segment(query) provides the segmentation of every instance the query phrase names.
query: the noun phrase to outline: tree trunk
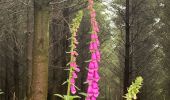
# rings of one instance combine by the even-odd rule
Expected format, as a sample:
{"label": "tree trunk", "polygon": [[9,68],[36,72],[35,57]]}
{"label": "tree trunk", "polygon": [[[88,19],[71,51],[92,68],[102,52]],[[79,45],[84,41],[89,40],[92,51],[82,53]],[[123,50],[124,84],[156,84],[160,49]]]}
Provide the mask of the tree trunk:
{"label": "tree trunk", "polygon": [[130,70],[129,72],[130,68],[130,65],[129,67],[130,63],[130,33],[129,18],[129,0],[126,0],[126,17],[125,15],[126,19],[125,21],[126,27],[125,31],[126,29],[126,33],[125,40],[126,38],[125,42],[126,40],[125,47],[125,61],[124,76],[124,88],[123,89],[125,95],[127,93],[127,89],[129,86],[129,76],[130,72],[129,74]]}
{"label": "tree trunk", "polygon": [[19,98],[19,80],[20,82],[19,77],[19,64],[18,59],[19,57],[18,56],[19,52],[18,54],[18,50],[15,44],[14,51],[14,68],[13,66],[14,70],[14,85],[15,89],[14,87],[15,100],[19,100],[20,96]]}
{"label": "tree trunk", "polygon": [[33,69],[32,86],[32,93],[31,100],[45,100],[47,99],[48,81],[48,59],[49,55],[48,51],[49,47],[49,13],[48,9],[41,7],[36,7],[39,5],[33,4],[35,5],[34,12],[34,33],[33,50]]}
{"label": "tree trunk", "polygon": [[14,89],[13,94],[15,94],[15,100],[18,100],[19,98],[19,80],[20,82],[19,77],[19,60],[18,62],[19,58],[19,51],[17,43],[18,43],[17,33],[19,28],[18,29],[18,24],[17,23],[18,19],[17,16],[18,18],[17,14],[14,14],[13,17],[13,31],[12,35],[13,41],[13,64],[14,78]]}
{"label": "tree trunk", "polygon": [[[33,42],[33,21],[30,20],[33,20],[33,16],[31,12],[32,12],[32,8],[31,7],[27,7],[27,35],[26,39],[27,37],[26,43],[27,47],[26,45],[26,49],[27,51],[26,52],[27,56],[26,54],[27,58],[27,63],[26,61],[27,65],[27,69],[26,67],[27,71],[27,78],[26,82],[27,80],[26,85],[26,98],[29,100],[30,98],[31,92],[31,88],[32,74],[32,56]],[[28,2],[31,0],[26,1]]]}

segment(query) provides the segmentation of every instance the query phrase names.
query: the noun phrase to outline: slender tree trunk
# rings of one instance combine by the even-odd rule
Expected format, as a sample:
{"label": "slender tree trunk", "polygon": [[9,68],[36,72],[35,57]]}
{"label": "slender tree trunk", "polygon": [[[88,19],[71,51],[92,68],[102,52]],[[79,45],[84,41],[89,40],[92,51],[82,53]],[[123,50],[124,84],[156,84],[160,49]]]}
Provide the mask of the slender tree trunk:
{"label": "slender tree trunk", "polygon": [[129,0],[126,0],[126,20],[125,21],[126,27],[125,31],[126,29],[126,33],[125,40],[126,38],[125,42],[126,40],[125,47],[125,61],[124,76],[124,88],[123,89],[125,95],[127,93],[127,89],[129,86],[129,76],[130,72],[129,74],[130,70],[129,72],[130,68],[130,65],[129,67],[130,63],[130,33],[129,18]]}
{"label": "slender tree trunk", "polygon": [[18,50],[15,44],[14,51],[14,86],[15,84],[14,88],[15,86],[14,90],[15,88],[14,92],[15,96],[15,100],[19,100],[19,80],[20,82],[19,77],[19,66],[18,57],[19,59],[18,54]]}
{"label": "slender tree trunk", "polygon": [[[32,86],[32,95],[31,100],[45,100],[47,99],[48,81],[48,59],[49,55],[48,51],[49,47],[49,12],[47,8],[43,6],[39,7],[40,2],[39,4],[33,4],[35,5],[34,12],[34,34],[33,51],[33,69]],[[40,1],[43,2],[45,1]]]}
{"label": "slender tree trunk", "polygon": [[[33,27],[30,27],[33,25],[31,20],[33,20],[33,18],[31,17],[33,17],[31,12],[31,10],[32,12],[31,7],[27,7],[27,37],[25,38],[27,38],[26,42],[27,48],[26,46],[27,50],[27,80],[26,87],[27,85],[26,90],[26,96],[28,100],[30,99],[31,92],[31,88],[32,74],[32,56],[33,42]],[[26,1],[28,2],[31,0]]]}
{"label": "slender tree trunk", "polygon": [[13,64],[14,78],[14,93],[16,98],[14,99],[18,100],[19,98],[19,80],[20,82],[19,77],[19,60],[18,62],[19,58],[19,51],[17,43],[18,43],[17,36],[18,29],[18,25],[17,22],[18,24],[17,20],[18,22],[17,16],[15,13],[13,16],[13,22],[14,20],[13,25],[13,31],[12,35],[13,41],[13,47],[14,45],[13,50],[13,58],[14,56],[13,60]]}
{"label": "slender tree trunk", "polygon": [[[5,51],[6,56],[5,57],[5,91],[6,95],[5,96],[5,100],[10,100],[10,95],[9,84],[9,80],[8,82],[9,78],[8,80],[9,76],[8,78],[9,74],[9,69],[8,71],[9,67],[9,61],[8,63],[9,60],[7,56],[8,52],[7,48]],[[8,39],[5,40],[8,41]],[[6,43],[7,43],[7,42],[6,41]]]}

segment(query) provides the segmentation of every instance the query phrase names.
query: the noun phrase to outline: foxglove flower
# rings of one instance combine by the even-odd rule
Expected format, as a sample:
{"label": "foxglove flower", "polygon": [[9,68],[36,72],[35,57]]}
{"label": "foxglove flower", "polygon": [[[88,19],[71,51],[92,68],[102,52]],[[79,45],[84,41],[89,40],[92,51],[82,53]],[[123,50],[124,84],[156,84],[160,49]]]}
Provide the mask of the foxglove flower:
{"label": "foxglove flower", "polygon": [[76,92],[75,84],[75,80],[77,77],[77,72],[81,71],[80,70],[78,67],[77,63],[76,62],[76,58],[78,55],[77,51],[75,51],[76,47],[78,43],[76,38],[75,35],[76,37],[76,32],[75,32],[72,37],[72,51],[70,52],[71,60],[70,59],[71,63],[70,61],[70,67],[72,71],[71,72],[71,73],[70,86],[71,84],[70,89],[72,94],[75,94]]}
{"label": "foxglove flower", "polygon": [[76,93],[76,89],[74,85],[71,85],[71,93],[74,94]]}
{"label": "foxglove flower", "polygon": [[99,63],[101,58],[100,55],[99,47],[100,45],[97,33],[99,32],[99,29],[98,24],[96,20],[96,13],[93,7],[94,3],[94,1],[92,0],[88,0],[89,4],[88,9],[90,10],[90,14],[91,20],[90,19],[92,30],[91,37],[91,41],[89,45],[89,49],[91,53],[91,59],[88,66],[87,83],[88,81],[87,95],[86,100],[96,100],[99,94],[99,89],[98,82],[100,78],[98,71],[99,67],[98,63]]}
{"label": "foxglove flower", "polygon": [[84,12],[80,11],[79,12],[76,16],[76,17],[73,21],[73,22],[70,26],[70,30],[72,34],[71,35],[71,39],[70,37],[71,41],[71,46],[70,44],[71,49],[69,53],[70,53],[70,61],[69,66],[70,64],[70,70],[68,82],[67,96],[70,96],[70,90],[72,94],[75,94],[76,92],[75,80],[78,76],[77,77],[77,72],[80,72],[80,69],[77,64],[76,61],[78,54],[76,50],[78,43],[76,36],[77,38],[77,32],[80,25],[81,19],[82,21],[83,13]]}

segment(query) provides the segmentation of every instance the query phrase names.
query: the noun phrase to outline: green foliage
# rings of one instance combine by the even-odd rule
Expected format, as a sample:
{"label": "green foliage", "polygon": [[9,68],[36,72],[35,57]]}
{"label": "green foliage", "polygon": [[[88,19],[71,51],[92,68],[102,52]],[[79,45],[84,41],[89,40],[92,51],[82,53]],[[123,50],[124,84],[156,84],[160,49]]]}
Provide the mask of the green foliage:
{"label": "green foliage", "polygon": [[82,93],[78,93],[81,95],[87,97],[87,93],[81,92]]}
{"label": "green foliage", "polygon": [[132,99],[136,100],[137,98],[137,96],[135,96],[139,93],[139,89],[142,87],[143,79],[140,75],[140,77],[137,77],[134,83],[133,81],[132,84],[128,89],[128,93],[126,94],[125,95],[126,100],[134,100]]}
{"label": "green foliage", "polygon": [[59,97],[63,99],[64,100],[73,100],[81,97],[77,96],[69,96],[65,95],[63,96],[59,94],[54,94],[54,95]]}
{"label": "green foliage", "polygon": [[[70,96],[66,95],[54,94],[54,96],[57,96],[63,99],[64,100],[72,100],[82,98],[79,96]],[[88,95],[86,93],[80,92],[82,93],[78,93],[81,95],[86,97]]]}

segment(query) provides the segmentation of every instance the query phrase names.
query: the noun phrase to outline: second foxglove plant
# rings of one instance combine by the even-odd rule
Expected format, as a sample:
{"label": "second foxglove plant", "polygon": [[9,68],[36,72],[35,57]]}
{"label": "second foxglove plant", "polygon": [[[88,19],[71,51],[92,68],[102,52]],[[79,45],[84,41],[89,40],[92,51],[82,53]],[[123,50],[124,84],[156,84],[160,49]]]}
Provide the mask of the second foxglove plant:
{"label": "second foxglove plant", "polygon": [[77,37],[76,39],[77,35],[77,32],[81,22],[83,16],[83,12],[81,11],[79,11],[78,14],[77,14],[75,19],[73,19],[71,26],[70,24],[70,28],[71,34],[72,34],[70,39],[71,41],[70,49],[71,47],[69,54],[70,52],[70,61],[69,63],[70,67],[69,71],[70,69],[68,83],[67,96],[70,96],[71,95],[70,92],[73,94],[77,93],[76,92],[76,89],[75,80],[77,77],[77,72],[81,71],[80,70],[76,62],[76,58],[78,55],[77,50],[76,52],[76,48],[78,44]]}
{"label": "second foxglove plant", "polygon": [[76,16],[72,21],[72,22],[69,26],[71,33],[71,37],[69,39],[71,42],[70,47],[70,51],[66,53],[69,53],[70,55],[70,60],[68,64],[69,66],[69,76],[66,82],[65,82],[62,84],[68,83],[67,90],[67,95],[63,95],[65,96],[58,94],[53,94],[55,95],[62,98],[62,99],[67,100],[72,100],[76,98],[81,98],[78,96],[73,95],[76,94],[78,88],[76,87],[75,83],[75,79],[78,77],[77,74],[80,70],[76,62],[76,57],[77,59],[78,54],[76,50],[78,44],[77,37],[76,39],[77,35],[78,29],[80,25],[83,15],[83,11],[79,11],[76,15]]}

